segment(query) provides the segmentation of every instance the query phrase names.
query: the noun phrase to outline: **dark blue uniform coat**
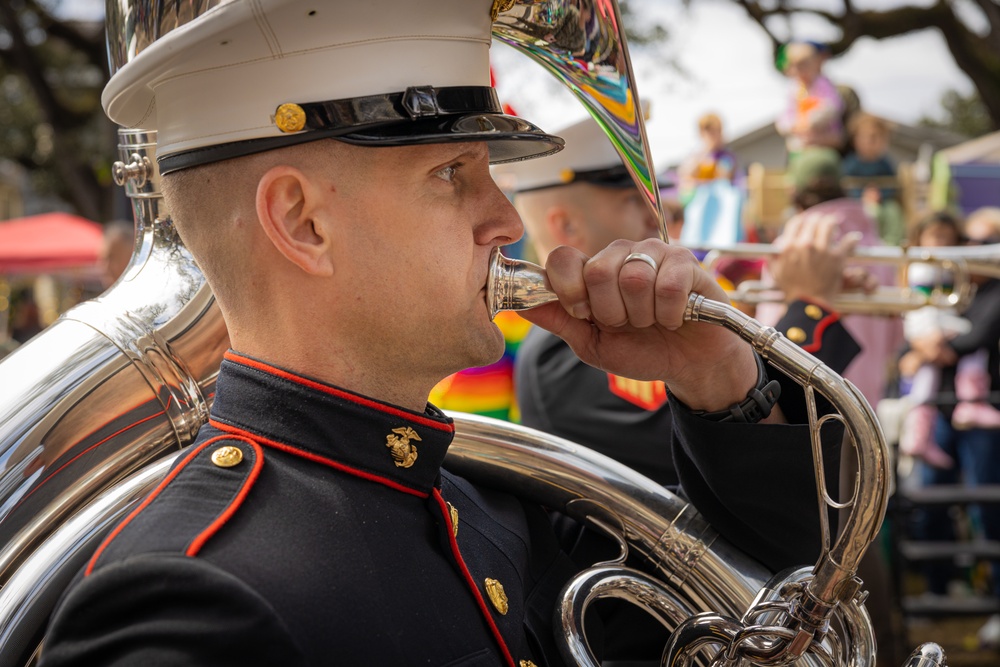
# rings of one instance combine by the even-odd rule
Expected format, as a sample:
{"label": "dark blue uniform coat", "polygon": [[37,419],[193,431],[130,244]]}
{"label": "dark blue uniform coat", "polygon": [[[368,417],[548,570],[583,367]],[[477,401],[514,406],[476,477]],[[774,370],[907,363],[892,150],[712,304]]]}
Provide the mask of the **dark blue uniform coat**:
{"label": "dark blue uniform coat", "polygon": [[[552,640],[552,611],[556,595],[574,568],[557,545],[547,513],[508,494],[478,488],[440,468],[454,431],[451,421],[432,406],[420,414],[360,396],[230,352],[221,368],[211,420],[157,490],[106,539],[59,605],[47,637],[41,665],[519,665],[561,665]],[[717,424],[686,413],[675,415],[676,447],[696,453],[695,441],[736,433],[747,452],[769,452],[757,488],[772,488],[759,497],[745,498],[748,485],[733,478],[732,465],[722,465],[720,475],[702,474],[699,454],[689,455],[693,489],[737,535],[756,543],[755,556],[772,565],[801,564],[801,553],[815,554],[776,537],[761,542],[755,535],[804,532],[803,543],[818,537],[808,438],[804,427]],[[756,456],[742,456],[741,478]],[[789,493],[773,491],[780,479]],[[759,518],[746,519],[757,508],[764,508]]]}

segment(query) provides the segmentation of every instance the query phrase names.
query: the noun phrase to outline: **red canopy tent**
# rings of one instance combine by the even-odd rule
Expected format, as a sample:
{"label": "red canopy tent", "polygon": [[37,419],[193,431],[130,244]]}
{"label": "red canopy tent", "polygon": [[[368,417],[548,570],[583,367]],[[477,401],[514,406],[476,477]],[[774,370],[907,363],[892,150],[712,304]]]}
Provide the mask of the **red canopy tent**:
{"label": "red canopy tent", "polygon": [[0,222],[0,273],[42,273],[82,267],[94,267],[99,259],[103,234],[101,225],[81,217],[66,213],[57,212],[9,220]]}

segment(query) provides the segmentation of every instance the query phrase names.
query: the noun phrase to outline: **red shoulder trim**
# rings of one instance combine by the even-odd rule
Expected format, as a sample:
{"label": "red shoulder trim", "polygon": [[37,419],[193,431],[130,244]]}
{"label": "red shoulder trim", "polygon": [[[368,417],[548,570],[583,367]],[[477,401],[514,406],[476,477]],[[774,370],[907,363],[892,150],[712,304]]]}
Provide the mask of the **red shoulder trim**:
{"label": "red shoulder trim", "polygon": [[449,539],[451,550],[466,583],[478,605],[483,616],[509,667],[516,667],[513,658],[483,598],[481,593],[461,555],[450,518],[450,513],[439,489],[435,488],[433,492],[433,496],[438,505],[441,512]]}
{"label": "red shoulder trim", "polygon": [[840,315],[836,313],[828,314],[823,320],[819,321],[813,331],[813,341],[809,345],[801,347],[803,350],[810,353],[818,352],[822,347],[822,338],[823,334],[828,327],[840,319]]}
{"label": "red shoulder trim", "polygon": [[269,439],[233,426],[210,419],[209,424],[218,429],[228,433],[250,439],[265,445],[338,470],[347,474],[368,480],[420,498],[428,498],[428,493],[404,485],[390,479],[349,466],[339,462],[287,444]]}
{"label": "red shoulder trim", "polygon": [[218,531],[237,511],[255,483],[261,471],[264,461],[264,454],[262,448],[254,441],[244,438],[237,438],[244,440],[255,450],[255,461],[251,471],[244,481],[239,492],[224,512],[220,515],[192,541],[185,552],[186,555],[192,557],[198,554],[206,542],[214,536]]}
{"label": "red shoulder trim", "polygon": [[85,576],[90,576],[100,556],[110,544],[132,520],[150,504],[159,494],[180,472],[191,461],[208,445],[222,439],[227,439],[227,436],[220,436],[206,441],[197,447],[185,457],[183,461],[172,470],[135,510],[130,513],[104,540],[92,556],[85,571]]}

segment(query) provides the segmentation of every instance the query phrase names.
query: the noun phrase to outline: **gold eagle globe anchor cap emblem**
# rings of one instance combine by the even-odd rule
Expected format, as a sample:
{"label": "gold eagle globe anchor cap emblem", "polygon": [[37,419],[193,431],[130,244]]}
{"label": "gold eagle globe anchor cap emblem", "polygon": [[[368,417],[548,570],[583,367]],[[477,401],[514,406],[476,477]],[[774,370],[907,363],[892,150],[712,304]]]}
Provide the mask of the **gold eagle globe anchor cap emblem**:
{"label": "gold eagle globe anchor cap emblem", "polygon": [[410,440],[421,441],[421,439],[415,430],[410,426],[393,429],[391,434],[386,436],[386,444],[397,467],[410,468],[417,459],[418,453],[415,445],[411,444]]}

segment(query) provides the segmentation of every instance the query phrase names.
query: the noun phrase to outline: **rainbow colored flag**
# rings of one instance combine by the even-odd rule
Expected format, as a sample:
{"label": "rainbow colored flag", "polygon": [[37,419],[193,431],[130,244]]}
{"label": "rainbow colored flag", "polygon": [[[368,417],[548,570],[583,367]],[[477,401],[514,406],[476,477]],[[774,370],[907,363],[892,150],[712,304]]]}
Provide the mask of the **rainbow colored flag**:
{"label": "rainbow colored flag", "polygon": [[437,384],[432,391],[429,398],[430,402],[441,409],[472,413],[515,422],[519,421],[519,412],[517,408],[513,384],[514,359],[520,344],[532,325],[514,312],[502,310],[494,320],[505,338],[505,350],[502,358],[496,362],[487,366],[467,369],[451,375]]}

